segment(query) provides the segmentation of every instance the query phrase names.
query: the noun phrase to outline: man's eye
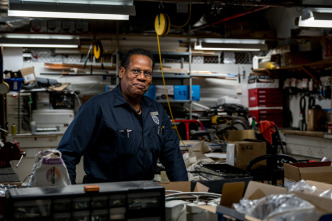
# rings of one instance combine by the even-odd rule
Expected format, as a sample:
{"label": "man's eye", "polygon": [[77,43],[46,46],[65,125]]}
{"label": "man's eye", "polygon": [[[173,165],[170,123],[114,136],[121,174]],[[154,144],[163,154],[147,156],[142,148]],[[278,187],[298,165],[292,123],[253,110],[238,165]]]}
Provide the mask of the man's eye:
{"label": "man's eye", "polygon": [[144,75],[148,76],[152,76],[152,72],[146,71],[145,70]]}

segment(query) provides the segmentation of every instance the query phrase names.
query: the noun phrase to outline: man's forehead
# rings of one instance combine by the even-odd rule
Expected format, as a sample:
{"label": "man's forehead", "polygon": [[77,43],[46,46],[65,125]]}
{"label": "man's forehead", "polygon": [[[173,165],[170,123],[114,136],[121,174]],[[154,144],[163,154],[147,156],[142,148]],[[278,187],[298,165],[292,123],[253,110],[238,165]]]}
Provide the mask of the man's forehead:
{"label": "man's forehead", "polygon": [[152,59],[149,57],[145,55],[131,55],[130,59],[129,66],[131,66],[135,64],[139,64],[140,63],[140,59],[145,60],[149,60],[150,62],[151,68],[153,64],[153,63]]}

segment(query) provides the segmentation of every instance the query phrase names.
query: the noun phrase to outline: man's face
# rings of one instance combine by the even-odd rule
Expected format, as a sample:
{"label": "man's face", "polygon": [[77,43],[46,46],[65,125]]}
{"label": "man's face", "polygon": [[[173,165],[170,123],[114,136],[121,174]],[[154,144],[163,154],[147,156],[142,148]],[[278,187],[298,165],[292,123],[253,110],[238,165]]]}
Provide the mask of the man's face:
{"label": "man's face", "polygon": [[121,67],[120,69],[119,76],[121,80],[121,88],[125,96],[128,97],[135,98],[143,96],[148,89],[152,82],[152,60],[148,57],[144,55],[132,55],[130,58],[130,63],[127,68]]}

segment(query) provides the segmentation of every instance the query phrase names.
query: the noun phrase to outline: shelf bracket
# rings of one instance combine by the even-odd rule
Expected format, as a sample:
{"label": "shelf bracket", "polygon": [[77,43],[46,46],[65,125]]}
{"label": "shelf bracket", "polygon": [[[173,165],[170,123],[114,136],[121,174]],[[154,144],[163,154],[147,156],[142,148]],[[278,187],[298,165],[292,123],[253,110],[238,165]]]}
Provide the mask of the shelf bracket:
{"label": "shelf bracket", "polygon": [[321,82],[308,70],[308,68],[304,66],[303,67],[302,65],[301,70],[302,70],[313,79],[315,83]]}

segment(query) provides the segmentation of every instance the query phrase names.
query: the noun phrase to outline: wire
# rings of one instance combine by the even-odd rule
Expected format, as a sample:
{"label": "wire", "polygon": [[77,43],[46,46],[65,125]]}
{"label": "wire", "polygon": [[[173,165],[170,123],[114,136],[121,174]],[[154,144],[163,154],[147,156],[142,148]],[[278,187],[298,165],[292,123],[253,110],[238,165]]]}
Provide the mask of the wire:
{"label": "wire", "polygon": [[32,176],[34,174],[30,173],[32,174],[27,175],[24,179],[22,183],[26,183],[25,182],[27,178]]}
{"label": "wire", "polygon": [[309,96],[309,102],[308,100],[309,105],[308,103],[308,109],[310,109],[314,108],[315,104],[315,97],[311,96]]}
{"label": "wire", "polygon": [[78,101],[79,107],[81,106],[81,102],[79,97],[75,92],[74,94]]}
{"label": "wire", "polygon": [[197,199],[197,197],[195,196],[182,196],[180,197],[171,197],[165,198],[165,201],[180,200],[188,200]]}
{"label": "wire", "polygon": [[175,121],[173,115],[170,104],[168,97],[168,93],[167,92],[165,80],[163,71],[161,55],[160,44],[159,40],[159,36],[157,33],[157,38],[158,48],[160,64],[162,76],[162,78],[164,86],[166,98],[168,106],[172,121],[174,127],[181,142],[185,148],[189,151],[189,149],[185,144],[182,139],[179,133],[177,126],[175,125]]}
{"label": "wire", "polygon": [[181,193],[181,191],[173,190],[165,190],[166,193]]}
{"label": "wire", "polygon": [[195,195],[206,196],[217,197],[221,197],[221,194],[206,192],[183,192],[179,193],[175,193],[166,195],[165,198],[177,196],[186,195]]}
{"label": "wire", "polygon": [[185,24],[179,26],[171,25],[171,27],[178,28],[183,28],[184,27],[189,23],[191,16],[192,1],[190,1],[189,10],[189,16],[186,22],[185,23]]}
{"label": "wire", "polygon": [[183,204],[183,208],[182,209],[179,213],[176,219],[174,220],[177,221],[180,219],[180,218],[182,214],[186,212],[186,206],[187,205]]}

